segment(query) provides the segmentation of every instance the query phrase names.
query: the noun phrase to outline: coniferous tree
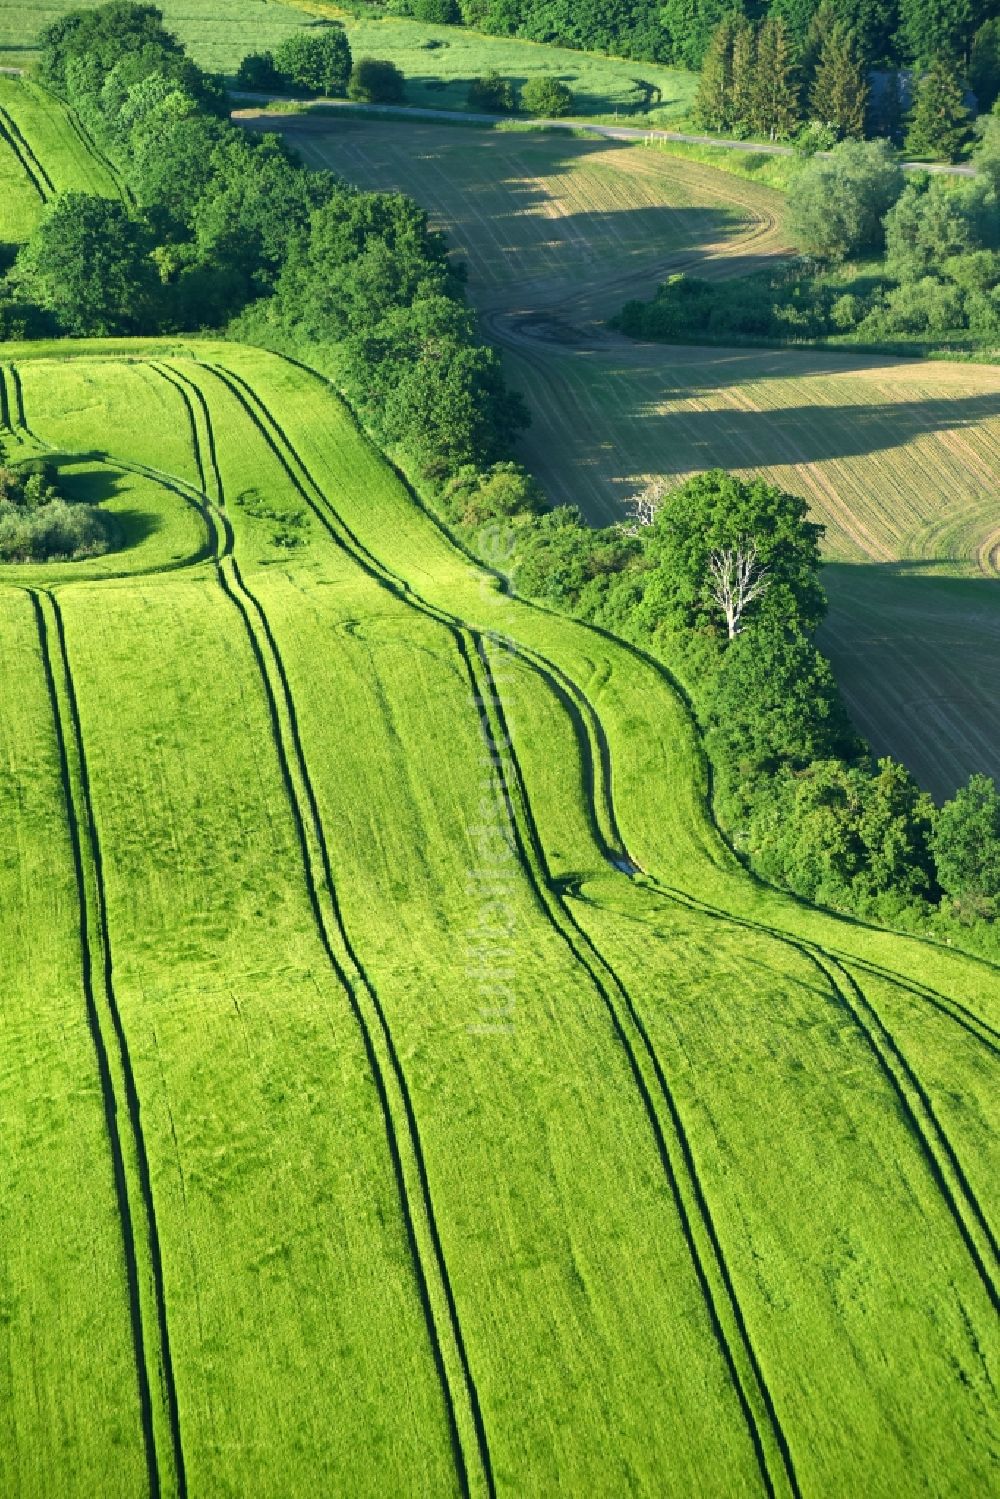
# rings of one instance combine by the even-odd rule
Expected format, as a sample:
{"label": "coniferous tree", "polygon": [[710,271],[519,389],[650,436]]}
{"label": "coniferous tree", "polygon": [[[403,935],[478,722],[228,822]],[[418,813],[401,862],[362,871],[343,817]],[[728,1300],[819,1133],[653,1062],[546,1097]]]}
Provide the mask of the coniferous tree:
{"label": "coniferous tree", "polygon": [[940,58],[935,60],[928,72],[917,84],[914,106],[906,136],[906,150],[916,156],[928,156],[955,161],[971,138],[970,119],[964,100],[964,92],[954,64],[946,59]]}
{"label": "coniferous tree", "polygon": [[842,18],[838,14],[836,0],[820,0],[820,4],[814,11],[807,26],[802,50],[801,67],[805,89],[809,91],[813,83],[825,40]]}
{"label": "coniferous tree", "polygon": [[756,35],[752,24],[744,16],[735,20],[732,61],[731,112],[733,129],[747,133],[752,127],[754,83],[756,56]]}
{"label": "coniferous tree", "polygon": [[693,118],[700,127],[719,132],[731,126],[733,46],[736,30],[735,16],[730,14],[721,21],[714,32],[705,57],[692,110]]}
{"label": "coniferous tree", "polygon": [[868,84],[852,32],[839,23],[832,28],[823,43],[810,93],[810,108],[812,116],[830,127],[841,137],[861,138],[863,134],[868,94]]}
{"label": "coniferous tree", "polygon": [[966,55],[979,7],[970,0],[900,0],[900,36],[914,63],[919,67],[930,67],[937,58],[947,56],[962,57]]}
{"label": "coniferous tree", "polygon": [[971,86],[976,95],[978,108],[981,113],[989,112],[1000,95],[1000,16],[983,24],[973,36],[970,54],[969,77]]}
{"label": "coniferous tree", "polygon": [[771,140],[788,138],[800,124],[799,95],[795,57],[787,27],[779,16],[771,16],[762,24],[757,41],[757,60],[754,78],[752,109],[752,125],[755,133],[768,135]]}

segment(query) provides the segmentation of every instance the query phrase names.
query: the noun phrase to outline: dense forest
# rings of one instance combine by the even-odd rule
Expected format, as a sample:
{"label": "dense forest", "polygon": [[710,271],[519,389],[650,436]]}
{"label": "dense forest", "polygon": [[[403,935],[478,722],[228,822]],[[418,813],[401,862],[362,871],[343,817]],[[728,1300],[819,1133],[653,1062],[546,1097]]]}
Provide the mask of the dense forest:
{"label": "dense forest", "polygon": [[[822,0],[663,0],[385,0],[355,0],[358,13],[386,13],[411,16],[429,22],[466,24],[483,32],[606,52],[625,57],[669,63],[698,70],[719,22],[727,15],[745,16],[756,23],[773,14],[784,22],[795,45],[804,47],[811,22]],[[977,32],[990,22],[995,10],[991,0],[831,0],[836,21],[855,35],[866,66],[923,66],[943,55],[969,63]]]}

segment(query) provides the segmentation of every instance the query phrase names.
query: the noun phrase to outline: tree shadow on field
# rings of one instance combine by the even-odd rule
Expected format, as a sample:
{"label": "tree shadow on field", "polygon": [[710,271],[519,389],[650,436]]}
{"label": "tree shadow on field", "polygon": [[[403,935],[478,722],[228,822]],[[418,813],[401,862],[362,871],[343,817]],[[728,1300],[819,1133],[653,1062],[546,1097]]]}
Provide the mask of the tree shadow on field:
{"label": "tree shadow on field", "polygon": [[[254,128],[281,130],[294,147],[297,138],[311,141],[310,164],[324,163],[362,188],[405,192],[423,205],[446,235],[452,250],[470,259],[470,296],[500,276],[508,283],[565,283],[574,293],[586,291],[587,278],[627,280],[648,268],[649,280],[641,294],[652,295],[669,259],[683,256],[683,270],[696,276],[709,259],[718,267],[720,242],[736,239],[748,224],[741,202],[748,186],[719,173],[724,190],[699,202],[699,185],[683,180],[692,163],[662,155],[650,159],[663,167],[662,203],[655,175],[625,168],[616,180],[627,200],[630,181],[635,184],[636,205],[599,208],[579,205],[579,184],[572,183],[572,170],[593,157],[622,152],[638,165],[639,143],[597,137],[581,138],[557,131],[506,131],[440,123],[297,116],[246,121]],[[730,268],[744,275],[773,263],[782,251],[749,247]]]}
{"label": "tree shadow on field", "polygon": [[[936,400],[897,401],[866,405],[806,405],[764,410],[725,409],[664,411],[648,402],[637,402],[631,416],[636,445],[632,453],[632,468],[684,473],[694,468],[731,467],[765,467],[813,463],[890,451],[923,436],[977,426],[1000,415],[1000,390],[981,394]],[[699,394],[695,388],[683,387],[675,394],[682,399]]]}
{"label": "tree shadow on field", "polygon": [[818,640],[830,660],[855,722],[879,754],[892,754],[908,766],[921,784],[941,801],[976,772],[1000,778],[1000,577],[940,577],[925,570],[941,564],[905,561],[891,565],[831,563],[822,570],[831,608]]}

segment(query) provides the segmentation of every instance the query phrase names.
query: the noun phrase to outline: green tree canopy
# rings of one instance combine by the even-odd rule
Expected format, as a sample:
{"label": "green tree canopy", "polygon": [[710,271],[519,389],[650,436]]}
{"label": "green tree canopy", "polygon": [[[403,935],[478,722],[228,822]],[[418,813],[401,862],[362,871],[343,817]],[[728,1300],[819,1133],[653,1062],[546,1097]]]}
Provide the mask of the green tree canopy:
{"label": "green tree canopy", "polygon": [[18,256],[11,276],[24,295],[55,315],[64,331],[74,336],[126,334],[144,330],[159,296],[159,279],[151,256],[154,240],[148,223],[135,217],[120,203],[95,195],[67,191],[55,200]]}
{"label": "green tree canopy", "polygon": [[570,89],[562,81],[547,75],[530,77],[521,88],[521,107],[530,114],[542,118],[557,118],[566,116],[573,112],[574,104],[574,97]]}
{"label": "green tree canopy", "polygon": [[348,86],[348,97],[361,102],[374,103],[400,103],[405,97],[405,81],[402,71],[391,61],[366,57],[354,61]]}
{"label": "green tree canopy", "polygon": [[331,22],[320,27],[294,32],[281,42],[274,54],[275,65],[281,74],[303,89],[313,93],[337,97],[345,96],[352,65],[351,51],[346,32],[340,24]]}
{"label": "green tree canopy", "polygon": [[664,501],[642,538],[648,573],[645,607],[673,626],[725,635],[725,623],[714,594],[710,559],[714,553],[752,543],[760,566],[767,570],[768,584],[753,611],[753,620],[780,622],[782,628],[812,631],[823,616],[826,600],[819,582],[819,542],[823,528],[809,521],[805,501],[760,479],[744,480],[718,469],[692,478]]}
{"label": "green tree canopy", "polygon": [[714,33],[726,15],[743,12],[743,0],[664,0],[661,11],[661,20],[669,40],[672,59],[684,67],[694,70],[700,69]]}
{"label": "green tree canopy", "polygon": [[993,900],[1000,898],[1000,790],[991,778],[981,774],[972,777],[939,811],[934,828],[933,845],[939,882],[947,894],[957,899],[972,897]]}
{"label": "green tree canopy", "polygon": [[838,21],[823,39],[809,95],[810,110],[813,117],[836,131],[839,137],[863,137],[868,94],[868,82],[854,32]]}
{"label": "green tree canopy", "polygon": [[955,161],[972,138],[970,117],[964,102],[964,91],[954,64],[940,56],[932,64],[929,71],[917,82],[914,105],[906,135],[906,150],[914,155]]}
{"label": "green tree canopy", "polygon": [[813,157],[798,177],[788,223],[798,244],[807,251],[824,259],[839,260],[854,254],[881,249],[884,242],[883,219],[904,189],[904,176],[886,141],[842,141],[828,157]]}
{"label": "green tree canopy", "polygon": [[976,19],[974,0],[900,0],[900,34],[911,61],[918,67],[930,66],[936,58],[957,58],[966,55]]}

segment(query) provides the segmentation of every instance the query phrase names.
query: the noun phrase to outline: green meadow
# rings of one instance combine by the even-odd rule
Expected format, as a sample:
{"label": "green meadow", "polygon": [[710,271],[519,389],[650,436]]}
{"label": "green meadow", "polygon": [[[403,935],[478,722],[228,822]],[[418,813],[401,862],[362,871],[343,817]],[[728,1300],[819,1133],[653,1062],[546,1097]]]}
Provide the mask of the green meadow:
{"label": "green meadow", "polygon": [[[276,357],[229,344],[136,343],[127,362],[99,344],[7,350],[5,454],[75,454],[130,506],[134,538],[94,563],[2,571],[5,823],[16,831],[0,873],[19,959],[5,968],[6,1005],[62,1038],[38,1069],[38,1025],[18,1024],[0,1088],[3,1130],[46,1163],[27,1195],[21,1173],[4,1179],[2,1221],[17,1228],[18,1258],[4,1260],[3,1368],[44,1371],[46,1402],[21,1380],[3,1384],[0,1485],[6,1493],[89,1495],[111,1432],[123,1456],[105,1493],[136,1493],[152,1463],[166,1492],[279,1494],[323,1490],[690,1492],[708,1471],[720,1492],[887,1493],[932,1487],[945,1460],[958,1492],[985,1492],[996,1166],[989,1134],[1000,983],[990,967],[935,946],[823,915],[753,883],[730,857],[711,823],[699,744],[682,700],[660,667],[610,638],[517,600],[453,544],[366,441],[325,381]],[[72,1237],[51,1238],[52,1192],[71,1205]],[[102,1243],[100,1276],[80,1274],[80,1254]]]}

